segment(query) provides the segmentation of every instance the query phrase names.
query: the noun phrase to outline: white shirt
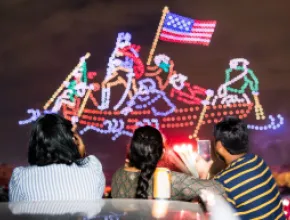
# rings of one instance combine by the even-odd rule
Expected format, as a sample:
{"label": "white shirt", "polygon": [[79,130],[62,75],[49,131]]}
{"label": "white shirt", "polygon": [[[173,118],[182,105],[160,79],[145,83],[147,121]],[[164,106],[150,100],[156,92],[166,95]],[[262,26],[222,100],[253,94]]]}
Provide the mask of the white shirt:
{"label": "white shirt", "polygon": [[[53,201],[49,202],[45,201],[31,202],[21,202],[9,203],[9,208],[14,215],[47,215],[51,216],[60,215],[81,215],[88,217],[86,218],[79,218],[84,220],[87,219],[94,219],[100,213],[102,209],[105,204],[105,200],[97,200],[95,201]],[[42,218],[45,219],[45,217]]]}
{"label": "white shirt", "polygon": [[81,163],[81,165],[74,164],[70,165],[60,164],[55,164],[44,166],[36,166],[18,167],[14,169],[9,185],[9,198],[10,202],[25,201],[51,201],[84,200],[96,200],[102,198],[105,186],[105,178],[100,161],[96,157],[91,155],[85,158]]}

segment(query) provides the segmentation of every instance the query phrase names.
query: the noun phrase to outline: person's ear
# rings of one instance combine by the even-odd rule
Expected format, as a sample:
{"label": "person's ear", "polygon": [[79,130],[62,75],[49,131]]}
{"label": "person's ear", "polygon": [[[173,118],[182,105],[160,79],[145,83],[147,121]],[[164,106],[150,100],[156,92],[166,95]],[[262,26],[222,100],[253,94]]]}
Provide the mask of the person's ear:
{"label": "person's ear", "polygon": [[76,132],[77,126],[75,123],[72,127],[72,132]]}
{"label": "person's ear", "polygon": [[86,156],[86,149],[82,139],[76,132],[74,135],[74,139],[78,148],[79,154],[80,154],[82,158]]}
{"label": "person's ear", "polygon": [[161,158],[162,160],[164,158],[166,153],[166,149],[164,147],[163,150]]}
{"label": "person's ear", "polygon": [[216,151],[221,155],[224,155],[225,153],[225,148],[221,145],[220,145],[216,147]]}
{"label": "person's ear", "polygon": [[221,142],[219,140],[217,143],[216,141],[215,147],[215,151],[221,155],[223,155],[225,153],[225,149]]}
{"label": "person's ear", "polygon": [[219,152],[223,151],[223,147],[221,145],[217,144],[215,147],[216,151]]}
{"label": "person's ear", "polygon": [[78,145],[78,150],[82,158],[86,157],[86,150],[84,145]]}

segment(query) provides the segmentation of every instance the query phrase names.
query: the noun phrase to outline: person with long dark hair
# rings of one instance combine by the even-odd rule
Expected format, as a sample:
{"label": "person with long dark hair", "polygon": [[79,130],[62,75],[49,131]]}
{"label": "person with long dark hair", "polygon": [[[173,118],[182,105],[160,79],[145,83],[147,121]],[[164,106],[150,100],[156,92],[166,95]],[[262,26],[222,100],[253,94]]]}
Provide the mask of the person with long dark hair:
{"label": "person with long dark hair", "polygon": [[[164,150],[162,135],[157,129],[149,126],[146,126],[136,129],[132,137],[128,158],[128,165],[117,170],[112,179],[112,198],[136,198],[143,199],[152,198],[152,177],[158,163],[162,157]],[[205,180],[197,179],[184,173],[172,172],[171,195],[171,200],[179,200],[190,201],[196,199],[202,189],[207,189],[217,194],[224,195],[223,187],[217,182],[213,180]]]}
{"label": "person with long dark hair", "polygon": [[70,200],[93,200],[102,198],[105,185],[105,178],[102,170],[102,166],[98,159],[94,156],[85,156],[85,147],[80,137],[74,130],[71,122],[56,114],[47,114],[40,117],[33,126],[30,136],[28,154],[28,161],[31,166],[23,167],[18,167],[14,169],[9,186],[9,199],[11,202],[20,201],[37,201]]}

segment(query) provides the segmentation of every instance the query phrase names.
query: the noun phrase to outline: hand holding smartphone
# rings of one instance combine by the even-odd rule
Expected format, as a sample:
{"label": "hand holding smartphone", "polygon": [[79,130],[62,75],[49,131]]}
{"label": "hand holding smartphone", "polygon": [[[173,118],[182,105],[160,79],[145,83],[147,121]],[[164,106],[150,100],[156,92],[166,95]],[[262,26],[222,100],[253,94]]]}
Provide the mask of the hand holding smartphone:
{"label": "hand holding smartphone", "polygon": [[197,141],[198,149],[198,153],[203,159],[207,161],[207,162],[211,160],[211,144],[210,140],[199,140]]}

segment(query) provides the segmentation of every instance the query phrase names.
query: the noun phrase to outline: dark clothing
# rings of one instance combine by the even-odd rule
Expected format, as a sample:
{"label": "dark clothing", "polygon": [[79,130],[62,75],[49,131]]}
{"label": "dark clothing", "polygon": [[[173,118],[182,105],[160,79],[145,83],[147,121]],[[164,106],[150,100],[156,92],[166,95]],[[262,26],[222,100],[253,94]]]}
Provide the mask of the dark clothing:
{"label": "dark clothing", "polygon": [[227,200],[232,204],[237,211],[238,215],[243,219],[271,220],[278,219],[285,219],[279,191],[274,179],[269,168],[263,160],[256,155],[252,154],[246,154],[246,155],[233,162],[225,169],[218,174],[214,179],[220,182],[223,186],[228,196]]}
{"label": "dark clothing", "polygon": [[[204,189],[208,189],[217,194],[224,195],[224,191],[222,186],[217,182],[213,180],[204,180],[196,179],[191,176],[182,173],[176,172],[171,172],[171,200],[177,200],[190,201],[197,198],[200,193],[200,190]],[[112,190],[112,198],[133,198],[135,197],[138,180],[140,172],[133,172],[124,170],[124,168],[119,168],[115,173],[112,178],[112,182],[111,186]],[[148,196],[152,198],[152,177],[149,183]]]}

